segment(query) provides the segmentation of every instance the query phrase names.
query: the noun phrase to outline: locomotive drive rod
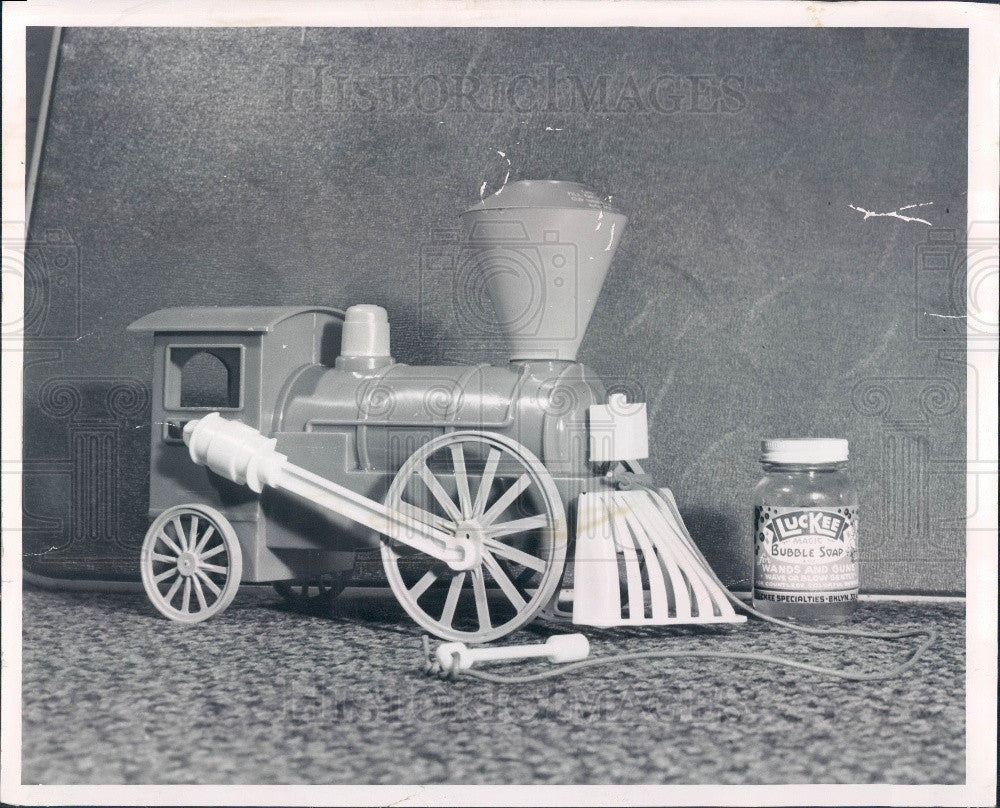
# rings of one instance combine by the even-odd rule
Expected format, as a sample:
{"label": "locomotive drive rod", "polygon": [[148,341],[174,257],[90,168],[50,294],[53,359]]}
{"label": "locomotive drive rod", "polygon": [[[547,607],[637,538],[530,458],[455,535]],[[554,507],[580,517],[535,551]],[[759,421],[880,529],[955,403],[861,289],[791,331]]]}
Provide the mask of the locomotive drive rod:
{"label": "locomotive drive rod", "polygon": [[241,422],[224,419],[216,411],[184,425],[183,437],[193,461],[230,480],[261,494],[265,485],[299,496],[326,510],[348,518],[445,563],[454,570],[470,570],[479,563],[479,549],[472,541],[454,536],[329,480],[288,461],[287,456],[276,451],[276,440]]}

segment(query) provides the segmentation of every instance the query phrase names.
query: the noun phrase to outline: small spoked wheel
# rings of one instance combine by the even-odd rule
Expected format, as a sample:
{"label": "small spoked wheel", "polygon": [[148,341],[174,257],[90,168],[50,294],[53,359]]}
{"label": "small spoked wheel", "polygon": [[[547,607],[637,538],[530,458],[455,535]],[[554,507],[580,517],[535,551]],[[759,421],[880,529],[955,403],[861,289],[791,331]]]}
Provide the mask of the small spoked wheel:
{"label": "small spoked wheel", "polygon": [[407,613],[424,629],[444,639],[478,642],[496,640],[531,621],[551,598],[562,576],[567,546],[567,527],[564,507],[552,477],[541,462],[519,442],[493,433],[468,431],[444,434],[421,447],[401,466],[385,498],[385,505],[445,532],[476,544],[480,560],[472,569],[456,571],[443,563],[384,537],[380,551],[390,587]]}
{"label": "small spoked wheel", "polygon": [[333,604],[348,583],[349,575],[340,575],[331,574],[307,581],[286,581],[273,584],[274,589],[282,598],[288,606],[297,611],[312,613],[326,613],[332,610]]}
{"label": "small spoked wheel", "polygon": [[223,611],[234,598],[241,580],[242,556],[237,535],[228,520],[218,511],[208,506],[192,504],[173,507],[160,514],[147,531],[141,554],[141,571],[144,588],[154,607],[163,615],[175,621],[187,623],[201,622]]}

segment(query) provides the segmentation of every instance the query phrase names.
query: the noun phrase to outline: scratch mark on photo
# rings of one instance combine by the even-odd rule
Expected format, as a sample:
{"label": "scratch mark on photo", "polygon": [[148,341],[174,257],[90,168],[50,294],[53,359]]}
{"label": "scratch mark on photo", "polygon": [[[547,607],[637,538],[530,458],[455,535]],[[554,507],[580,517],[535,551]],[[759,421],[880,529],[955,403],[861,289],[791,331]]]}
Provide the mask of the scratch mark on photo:
{"label": "scratch mark on photo", "polygon": [[932,227],[932,223],[925,219],[913,216],[908,216],[901,213],[903,211],[928,206],[933,204],[933,202],[925,202],[906,205],[889,212],[875,212],[849,203],[848,207],[863,214],[863,220],[867,220],[870,218],[885,217],[896,218],[906,222],[919,222]]}

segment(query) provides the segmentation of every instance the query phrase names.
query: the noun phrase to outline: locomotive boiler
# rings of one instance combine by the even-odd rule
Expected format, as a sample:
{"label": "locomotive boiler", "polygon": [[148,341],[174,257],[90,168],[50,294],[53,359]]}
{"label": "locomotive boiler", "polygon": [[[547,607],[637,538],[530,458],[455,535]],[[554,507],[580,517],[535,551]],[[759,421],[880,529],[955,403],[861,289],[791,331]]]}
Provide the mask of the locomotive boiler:
{"label": "locomotive boiler", "polygon": [[140,319],[129,330],[154,333],[154,361],[149,530],[142,549],[142,574],[146,591],[158,611],[174,620],[196,623],[224,610],[241,582],[274,582],[285,593],[312,585],[331,597],[347,582],[357,550],[379,547],[389,584],[405,609],[420,625],[442,638],[493,640],[525,624],[556,599],[574,529],[578,497],[607,489],[620,467],[641,471],[634,463],[647,455],[645,406],[608,393],[598,376],[576,360],[577,350],[626,224],[626,217],[608,201],[574,182],[526,181],[512,183],[462,213],[463,239],[456,256],[457,293],[490,300],[494,314],[469,326],[508,344],[510,360],[505,364],[410,366],[392,358],[389,319],[380,307],[204,307],[163,309]]}

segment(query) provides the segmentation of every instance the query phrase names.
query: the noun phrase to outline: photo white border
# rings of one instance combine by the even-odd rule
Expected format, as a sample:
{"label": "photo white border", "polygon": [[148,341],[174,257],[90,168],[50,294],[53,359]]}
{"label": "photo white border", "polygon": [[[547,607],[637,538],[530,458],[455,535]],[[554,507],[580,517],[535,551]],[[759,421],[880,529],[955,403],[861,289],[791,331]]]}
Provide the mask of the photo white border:
{"label": "photo white border", "polygon": [[[2,581],[3,676],[0,748],[0,799],[10,804],[287,805],[612,805],[805,805],[994,805],[996,800],[997,606],[997,342],[973,337],[972,318],[968,318],[968,480],[966,785],[960,785],[604,786],[155,786],[36,786],[20,784],[21,692],[21,544],[22,352],[16,341],[2,350]],[[420,27],[453,26],[850,27],[969,28],[968,225],[998,221],[1000,172],[1000,8],[990,5],[940,2],[872,2],[836,3],[620,0],[468,1],[418,0],[406,5],[388,0],[321,2],[312,0],[232,0],[228,2],[130,2],[51,0],[3,4],[3,239],[23,239],[25,126],[25,26],[409,26]],[[5,278],[2,303],[4,323],[23,316],[23,288]]]}

